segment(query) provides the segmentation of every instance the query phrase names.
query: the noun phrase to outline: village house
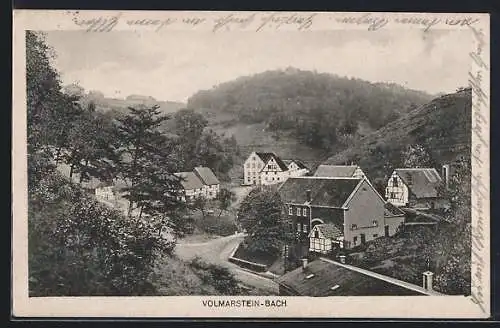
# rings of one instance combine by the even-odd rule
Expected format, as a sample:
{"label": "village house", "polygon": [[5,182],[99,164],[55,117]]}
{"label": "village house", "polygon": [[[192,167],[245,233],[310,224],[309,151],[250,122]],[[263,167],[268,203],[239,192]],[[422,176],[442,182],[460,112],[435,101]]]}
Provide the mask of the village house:
{"label": "village house", "polygon": [[[367,179],[351,178],[294,177],[287,180],[278,190],[285,205],[290,229],[300,241],[309,242],[311,251],[329,251],[336,247],[352,248],[382,236],[392,236],[404,222],[404,214],[388,215],[385,201]],[[322,225],[315,229],[316,225]]]}
{"label": "village house", "polygon": [[320,258],[309,263],[307,259],[303,259],[302,266],[281,276],[277,280],[279,287],[279,296],[303,296],[316,297],[339,296],[436,296],[443,295],[433,289],[433,272],[427,271],[422,273],[422,286],[420,286],[403,281],[367,270],[324,258]]}
{"label": "village house", "polygon": [[313,176],[318,177],[336,177],[357,178],[366,178],[366,176],[361,168],[357,165],[329,165],[323,164],[318,166]]}
{"label": "village house", "polygon": [[203,188],[202,193],[204,197],[208,199],[212,199],[216,198],[220,190],[220,182],[216,176],[210,168],[206,167],[195,167],[193,171],[201,181],[203,184]]}
{"label": "village house", "polygon": [[[410,207],[418,209],[427,209],[442,208],[446,206],[446,202],[440,194],[439,188],[443,185],[443,180],[437,171],[433,168],[398,168],[393,171],[388,181],[386,189],[386,197],[387,201],[396,206],[403,207]],[[446,171],[445,167],[442,171]]]}
{"label": "village house", "polygon": [[278,156],[270,152],[252,152],[245,162],[244,165],[244,185],[272,185],[284,182],[287,178],[292,177],[301,176],[307,174],[310,170],[299,160],[295,159],[283,161]]}
{"label": "village house", "polygon": [[203,197],[207,199],[213,199],[217,197],[220,189],[220,183],[219,181],[211,169],[207,167],[197,167],[191,172],[179,172],[174,174],[182,180],[180,181],[183,191],[182,196],[180,196],[181,201],[189,202],[194,200],[199,197]]}
{"label": "village house", "polygon": [[309,173],[309,169],[308,168],[302,161],[295,159],[287,159],[282,161],[287,165],[288,169],[288,177],[292,177],[303,176]]}

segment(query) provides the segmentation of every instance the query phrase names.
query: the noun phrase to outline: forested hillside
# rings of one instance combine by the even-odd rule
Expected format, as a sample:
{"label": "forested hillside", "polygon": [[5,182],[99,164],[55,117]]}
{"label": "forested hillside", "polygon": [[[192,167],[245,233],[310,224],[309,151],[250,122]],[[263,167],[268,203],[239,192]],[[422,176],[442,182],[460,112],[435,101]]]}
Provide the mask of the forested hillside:
{"label": "forested hillside", "polygon": [[471,121],[471,104],[472,96],[470,87],[454,93],[442,96],[435,99],[428,103],[413,110],[405,116],[390,123],[378,130],[357,141],[354,145],[328,159],[325,163],[340,164],[352,161],[360,165],[372,179],[385,178],[391,173],[394,168],[403,165],[402,153],[408,145],[420,145],[429,155],[431,160],[430,164],[439,169],[441,165],[453,161],[459,156],[470,157]]}
{"label": "forested hillside", "polygon": [[[384,126],[407,113],[412,109],[431,100],[432,96],[419,91],[408,90],[396,84],[372,83],[357,79],[351,79],[329,74],[289,68],[285,70],[268,71],[251,76],[243,77],[219,85],[210,90],[200,91],[188,99],[188,107],[202,112],[211,119],[211,124],[223,128],[238,126],[238,130],[244,125],[259,126],[260,131],[255,131],[255,138],[262,134],[273,137],[279,141],[290,140],[317,150],[329,152],[341,150],[349,145],[360,136]],[[239,130],[235,132],[235,138],[243,145],[263,142],[250,140],[246,142],[238,140]]]}

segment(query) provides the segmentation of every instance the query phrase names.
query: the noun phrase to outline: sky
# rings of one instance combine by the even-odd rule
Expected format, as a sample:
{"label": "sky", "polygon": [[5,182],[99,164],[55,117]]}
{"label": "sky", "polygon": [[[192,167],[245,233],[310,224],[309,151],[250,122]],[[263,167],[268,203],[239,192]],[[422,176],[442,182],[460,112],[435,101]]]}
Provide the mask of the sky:
{"label": "sky", "polygon": [[375,31],[345,30],[341,31],[279,32],[223,32],[219,33],[187,31],[146,32],[116,31],[105,33],[91,33],[79,31],[56,31],[46,32],[47,44],[52,47],[56,55],[54,62],[64,84],[78,83],[87,90],[99,90],[109,97],[124,98],[131,94],[151,96],[159,100],[186,102],[189,97],[200,90],[209,89],[216,85],[242,76],[289,67],[358,78],[374,82],[398,83],[408,88],[425,91],[432,94],[453,92],[458,88],[468,84],[467,77],[471,62],[469,54],[472,44],[472,37],[467,31],[445,30],[414,31],[382,29]]}

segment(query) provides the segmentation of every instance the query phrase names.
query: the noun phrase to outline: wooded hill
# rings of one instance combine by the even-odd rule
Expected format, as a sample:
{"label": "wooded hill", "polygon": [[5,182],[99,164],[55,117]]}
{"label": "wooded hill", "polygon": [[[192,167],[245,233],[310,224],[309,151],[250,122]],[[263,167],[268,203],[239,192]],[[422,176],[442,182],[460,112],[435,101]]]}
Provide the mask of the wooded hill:
{"label": "wooded hill", "polygon": [[394,168],[401,165],[401,153],[407,145],[418,144],[424,147],[429,154],[438,170],[442,164],[455,160],[462,155],[467,159],[470,155],[471,125],[471,105],[472,95],[470,87],[451,94],[441,96],[413,110],[405,116],[389,123],[380,129],[369,134],[347,149],[329,158],[325,164],[341,164],[352,161],[360,165],[363,169],[372,179],[383,177],[391,173]]}
{"label": "wooded hill", "polygon": [[[212,118],[212,125],[222,125],[228,128],[243,123],[248,124],[261,124],[261,132],[271,132],[276,139],[291,137],[300,143],[319,150],[334,151],[341,149],[351,140],[377,129],[405,114],[414,108],[431,100],[432,96],[420,91],[409,90],[395,84],[373,83],[357,79],[341,77],[331,74],[300,70],[293,68],[281,70],[268,71],[251,76],[241,77],[235,80],[221,84],[209,90],[201,90],[188,99],[188,107],[204,112],[207,116]],[[252,144],[251,140],[242,144]]]}

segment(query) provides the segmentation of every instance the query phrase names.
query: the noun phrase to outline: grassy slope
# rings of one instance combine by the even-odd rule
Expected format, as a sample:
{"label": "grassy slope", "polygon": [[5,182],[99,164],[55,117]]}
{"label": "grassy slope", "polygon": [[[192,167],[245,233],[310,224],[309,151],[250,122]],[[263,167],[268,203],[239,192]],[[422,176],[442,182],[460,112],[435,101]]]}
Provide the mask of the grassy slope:
{"label": "grassy slope", "polygon": [[336,164],[353,161],[359,164],[371,178],[382,177],[390,172],[383,168],[384,163],[374,151],[379,147],[385,155],[387,160],[397,167],[401,151],[407,144],[419,143],[426,147],[438,165],[453,160],[458,156],[468,156],[470,150],[471,122],[471,90],[467,90],[439,97],[427,104],[415,109],[403,117],[368,135],[351,147],[329,158],[325,163]]}

